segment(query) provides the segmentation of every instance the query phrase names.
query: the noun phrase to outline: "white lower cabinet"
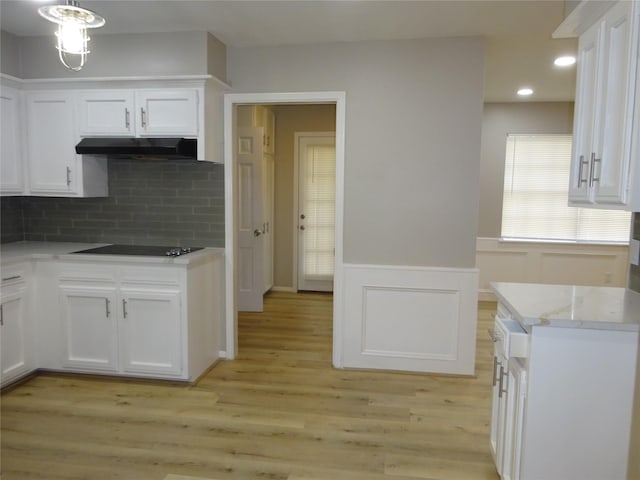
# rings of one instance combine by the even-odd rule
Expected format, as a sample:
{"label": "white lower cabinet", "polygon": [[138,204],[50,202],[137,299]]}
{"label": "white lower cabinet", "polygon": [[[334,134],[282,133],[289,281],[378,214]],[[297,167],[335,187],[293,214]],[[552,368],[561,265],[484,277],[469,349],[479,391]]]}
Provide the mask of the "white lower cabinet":
{"label": "white lower cabinet", "polygon": [[64,367],[111,372],[116,372],[118,367],[118,334],[116,313],[113,309],[116,305],[116,291],[115,286],[86,288],[79,285],[60,285],[62,314],[65,337],[65,346]]}
{"label": "white lower cabinet", "polygon": [[34,368],[33,353],[33,335],[28,307],[29,303],[27,298],[29,277],[26,271],[26,264],[2,270],[2,290],[0,308],[0,350],[1,358],[0,383],[5,385],[27,374]]}
{"label": "white lower cabinet", "polygon": [[121,291],[122,319],[120,323],[121,329],[120,336],[122,371],[137,374],[155,374],[175,376],[182,373],[182,327],[180,307],[182,293],[178,290],[148,291],[124,288]]}
{"label": "white lower cabinet", "polygon": [[224,255],[220,252],[204,252],[190,262],[163,262],[136,261],[134,256],[126,261],[101,261],[64,259],[44,258],[2,265],[2,282],[0,316],[1,385],[5,386],[39,369],[43,370],[194,381],[216,362],[220,355],[221,329],[224,311]]}
{"label": "white lower cabinet", "polygon": [[185,377],[183,353],[186,347],[183,341],[183,317],[181,308],[184,289],[180,272],[185,269],[167,267],[141,268],[139,278],[129,276],[128,272],[137,270],[133,268],[118,268],[97,264],[72,264],[62,264],[60,275],[60,291],[62,322],[65,332],[63,368],[94,373],[132,374],[142,376],[180,378]]}
{"label": "white lower cabinet", "polygon": [[518,317],[517,312],[508,312],[505,330],[502,313],[508,309],[500,303],[493,335],[495,346],[493,392],[490,444],[497,470],[502,480],[626,480],[633,401],[636,358],[638,351],[638,332],[634,331],[535,325],[524,330],[512,319]]}

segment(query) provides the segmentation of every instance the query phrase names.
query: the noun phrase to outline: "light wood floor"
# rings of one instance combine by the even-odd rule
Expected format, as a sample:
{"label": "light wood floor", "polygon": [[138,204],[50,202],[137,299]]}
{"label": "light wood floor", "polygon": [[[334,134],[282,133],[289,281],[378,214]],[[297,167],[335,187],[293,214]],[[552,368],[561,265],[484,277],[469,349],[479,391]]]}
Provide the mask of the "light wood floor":
{"label": "light wood floor", "polygon": [[486,333],[495,304],[480,304],[476,378],[339,370],[331,369],[331,296],[327,294],[302,294],[272,293],[267,296],[264,314],[241,314],[239,322],[239,357],[236,361],[221,362],[195,386],[43,374],[1,395],[1,480],[48,479],[111,479],[162,480],[170,474],[225,480],[384,480],[418,479],[441,480],[497,480],[489,451],[489,431],[491,368],[490,342]]}

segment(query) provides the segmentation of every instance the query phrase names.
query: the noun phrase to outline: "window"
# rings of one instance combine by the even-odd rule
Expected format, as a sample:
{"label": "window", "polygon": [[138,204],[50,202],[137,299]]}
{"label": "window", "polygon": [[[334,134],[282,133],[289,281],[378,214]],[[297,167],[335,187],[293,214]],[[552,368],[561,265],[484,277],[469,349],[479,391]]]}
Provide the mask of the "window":
{"label": "window", "polygon": [[589,242],[593,243],[614,242],[628,242],[630,229],[630,212],[569,207],[567,203],[572,139],[572,135],[507,135],[502,220],[502,237],[507,239],[528,240]]}

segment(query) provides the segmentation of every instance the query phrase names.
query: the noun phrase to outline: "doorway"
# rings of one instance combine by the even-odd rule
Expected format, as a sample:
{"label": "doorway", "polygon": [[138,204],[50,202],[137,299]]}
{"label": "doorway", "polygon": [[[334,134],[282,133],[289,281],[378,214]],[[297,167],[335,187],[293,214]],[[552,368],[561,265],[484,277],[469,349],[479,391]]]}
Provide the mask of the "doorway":
{"label": "doorway", "polygon": [[[237,106],[251,104],[278,105],[297,104],[335,104],[336,127],[335,140],[335,231],[333,329],[333,343],[332,362],[335,367],[342,367],[342,307],[341,274],[343,266],[343,217],[344,195],[344,150],[345,128],[345,92],[302,92],[298,93],[225,94],[224,102],[225,213],[225,243],[226,247],[225,284],[233,288],[226,288],[226,318],[224,335],[226,346],[224,354],[227,359],[235,358],[237,351],[237,284],[239,263],[238,258],[239,187],[239,166],[236,158],[237,151],[235,125],[235,117]],[[254,230],[261,226],[256,225]]]}

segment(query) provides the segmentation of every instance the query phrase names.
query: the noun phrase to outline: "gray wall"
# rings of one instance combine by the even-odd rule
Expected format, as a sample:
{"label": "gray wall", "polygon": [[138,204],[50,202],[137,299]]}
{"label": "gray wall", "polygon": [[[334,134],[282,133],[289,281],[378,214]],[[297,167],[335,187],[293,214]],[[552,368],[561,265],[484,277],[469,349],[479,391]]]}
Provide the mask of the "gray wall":
{"label": "gray wall", "polygon": [[482,136],[479,205],[479,216],[478,237],[500,237],[501,231],[502,204],[506,140],[507,133],[571,134],[573,123],[573,102],[545,102],[535,103],[524,102],[520,103],[488,103],[484,105],[482,128]]}
{"label": "gray wall", "polygon": [[[109,160],[109,198],[60,198],[40,197],[2,198],[2,241],[31,240],[163,245],[208,246],[224,247],[224,177],[222,165],[203,162],[178,160],[173,161]],[[5,219],[12,233],[5,236]],[[21,225],[23,230],[19,236],[17,230]]]}
{"label": "gray wall", "polygon": [[0,31],[0,72],[20,78],[21,71],[19,49],[20,38],[4,31]]}
{"label": "gray wall", "polygon": [[92,32],[90,46],[91,52],[81,72],[71,72],[60,63],[53,35],[44,37],[22,37],[19,42],[22,65],[18,77],[27,79],[40,78],[115,77],[122,76],[202,75],[210,73],[226,82],[226,47],[208,32],[149,33],[141,34],[102,35]]}
{"label": "gray wall", "polygon": [[344,258],[346,262],[372,264],[473,267],[475,263],[480,138],[483,90],[484,44],[481,38],[436,39],[257,48],[228,48],[228,76],[234,92],[346,91],[346,120]]}

